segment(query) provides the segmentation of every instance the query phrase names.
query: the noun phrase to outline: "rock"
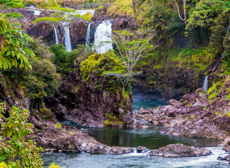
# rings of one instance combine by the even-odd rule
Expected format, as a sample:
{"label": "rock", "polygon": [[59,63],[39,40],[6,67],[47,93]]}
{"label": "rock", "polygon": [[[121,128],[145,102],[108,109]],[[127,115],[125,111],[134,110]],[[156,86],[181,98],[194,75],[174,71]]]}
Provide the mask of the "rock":
{"label": "rock", "polygon": [[206,156],[211,154],[212,152],[206,148],[196,148],[192,146],[189,146],[181,144],[171,144],[164,147],[158,148],[160,149],[150,151],[149,155],[152,156],[169,157],[191,157]]}
{"label": "rock", "polygon": [[217,160],[226,161],[228,161],[230,165],[230,155],[228,155],[224,157],[218,156]]}
{"label": "rock", "polygon": [[225,85],[227,87],[229,87],[230,85],[230,80],[226,82]]}
{"label": "rock", "polygon": [[196,107],[203,107],[209,105],[209,103],[207,102],[202,103],[199,101],[196,102],[191,106]]}
{"label": "rock", "polygon": [[178,109],[172,106],[173,105],[169,105],[167,106],[166,107],[165,114],[168,116],[172,117],[176,117],[176,112],[178,112]]}
{"label": "rock", "polygon": [[182,124],[183,126],[184,124],[187,120],[186,119],[178,118],[173,120],[170,122],[171,127],[178,126]]}
{"label": "rock", "polygon": [[178,101],[174,99],[172,99],[168,101],[167,104],[167,105],[171,105],[175,107],[179,107],[183,104]]}
{"label": "rock", "polygon": [[137,149],[137,153],[142,153],[145,149],[146,151],[146,147],[142,146],[138,146]]}
{"label": "rock", "polygon": [[162,112],[159,110],[154,110],[153,112],[154,114],[158,114]]}

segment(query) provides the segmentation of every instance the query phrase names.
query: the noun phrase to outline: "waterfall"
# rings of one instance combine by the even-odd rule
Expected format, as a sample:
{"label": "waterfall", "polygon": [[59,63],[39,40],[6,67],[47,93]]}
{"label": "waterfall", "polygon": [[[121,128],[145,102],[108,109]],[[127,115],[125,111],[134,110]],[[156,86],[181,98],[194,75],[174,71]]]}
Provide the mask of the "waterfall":
{"label": "waterfall", "polygon": [[208,76],[206,76],[205,79],[203,87],[203,92],[207,91],[208,89]]}
{"label": "waterfall", "polygon": [[97,53],[105,53],[111,49],[111,50],[113,49],[112,42],[112,37],[111,39],[112,31],[112,23],[109,22],[111,21],[103,21],[97,28],[95,34],[94,41],[94,45],[93,49],[96,50]]}
{"label": "waterfall", "polygon": [[57,30],[55,26],[54,25],[54,29],[55,39],[55,44],[58,44],[59,42]]}
{"label": "waterfall", "polygon": [[90,44],[90,33],[91,27],[91,23],[89,23],[87,29],[86,39],[85,48],[87,50],[89,50]]}
{"label": "waterfall", "polygon": [[66,51],[69,52],[73,51],[72,50],[71,42],[70,33],[70,28],[66,26],[64,27],[65,37],[64,35],[65,43]]}

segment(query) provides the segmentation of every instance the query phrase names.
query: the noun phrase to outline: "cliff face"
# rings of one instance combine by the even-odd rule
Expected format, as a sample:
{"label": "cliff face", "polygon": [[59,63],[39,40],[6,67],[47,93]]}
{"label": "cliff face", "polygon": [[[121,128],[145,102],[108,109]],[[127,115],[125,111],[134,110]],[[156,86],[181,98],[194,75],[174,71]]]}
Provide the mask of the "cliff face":
{"label": "cliff face", "polygon": [[186,67],[179,67],[176,65],[172,63],[171,66],[167,67],[163,67],[158,69],[154,69],[151,67],[146,67],[138,68],[139,71],[142,71],[142,74],[135,77],[133,84],[133,91],[138,92],[146,93],[157,92],[161,94],[161,96],[165,98],[166,100],[171,98],[178,99],[184,95],[184,94],[193,92],[194,91],[198,88],[203,86],[203,83],[205,75],[204,71],[201,71],[197,72],[193,69],[189,69]]}

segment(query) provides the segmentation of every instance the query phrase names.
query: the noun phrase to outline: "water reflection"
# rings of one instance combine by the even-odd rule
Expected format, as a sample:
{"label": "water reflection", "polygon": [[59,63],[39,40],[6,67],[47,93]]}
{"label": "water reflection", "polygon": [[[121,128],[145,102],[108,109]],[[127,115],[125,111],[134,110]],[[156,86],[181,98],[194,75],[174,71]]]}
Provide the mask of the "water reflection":
{"label": "water reflection", "polygon": [[163,146],[170,144],[181,143],[186,145],[190,145],[200,147],[212,147],[216,146],[221,143],[221,141],[213,139],[197,138],[188,138],[179,136],[179,137],[172,136],[168,135],[163,135],[159,132],[163,129],[163,127],[149,126],[149,128],[147,129],[133,129],[111,128],[94,128],[82,127],[75,124],[69,121],[62,121],[62,123],[65,123],[69,125],[74,126],[93,137],[100,142],[110,146],[119,146],[130,147],[145,146],[149,149],[156,149]]}

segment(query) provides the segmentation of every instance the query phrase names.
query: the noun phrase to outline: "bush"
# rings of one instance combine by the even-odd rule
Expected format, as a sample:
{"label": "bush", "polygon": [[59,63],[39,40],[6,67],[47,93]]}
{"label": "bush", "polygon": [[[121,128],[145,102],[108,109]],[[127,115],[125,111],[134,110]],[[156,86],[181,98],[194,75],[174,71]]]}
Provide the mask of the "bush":
{"label": "bush", "polygon": [[[35,142],[31,140],[25,140],[26,135],[27,135],[33,132],[32,129],[32,125],[31,123],[27,123],[29,115],[29,111],[27,110],[20,110],[20,109],[13,106],[9,111],[9,116],[7,120],[7,123],[3,123],[1,119],[6,108],[5,104],[1,102],[0,107],[0,123],[3,130],[1,132],[4,138],[4,141],[0,135],[0,162],[7,162],[9,168],[10,167],[24,168],[27,167],[42,167],[43,163],[41,156],[42,148],[37,148]],[[1,165],[5,166],[7,164],[1,163],[0,164]]]}
{"label": "bush", "polygon": [[68,74],[66,73],[70,72],[74,70],[74,61],[78,58],[76,57],[80,57],[81,54],[84,49],[84,47],[82,46],[78,46],[78,49],[72,50],[72,52],[67,52],[62,44],[55,44],[57,45],[53,45],[50,49],[52,53],[53,52],[55,56],[54,57],[54,62],[57,66],[57,71],[63,74]]}
{"label": "bush", "polygon": [[5,4],[6,5],[5,8],[25,8],[24,4],[20,2],[22,1],[20,0],[0,0],[0,4]]}

